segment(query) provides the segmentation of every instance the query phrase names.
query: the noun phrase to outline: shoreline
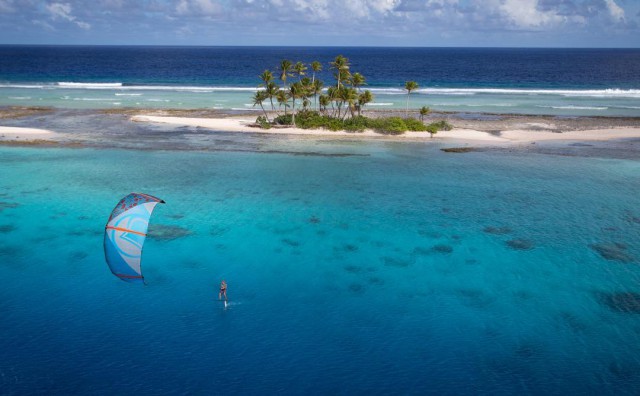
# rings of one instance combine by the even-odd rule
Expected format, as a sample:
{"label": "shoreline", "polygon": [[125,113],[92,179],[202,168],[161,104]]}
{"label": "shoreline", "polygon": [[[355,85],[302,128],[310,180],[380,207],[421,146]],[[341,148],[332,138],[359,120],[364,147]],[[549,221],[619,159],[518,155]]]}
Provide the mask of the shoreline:
{"label": "shoreline", "polygon": [[165,124],[180,126],[205,128],[212,131],[267,134],[280,135],[341,136],[372,138],[380,138],[397,141],[403,141],[410,140],[475,142],[499,144],[527,143],[547,141],[602,141],[640,138],[640,127],[624,127],[581,130],[573,130],[558,132],[554,124],[528,123],[529,129],[510,129],[502,131],[489,132],[476,129],[460,128],[455,128],[450,131],[440,131],[433,136],[427,132],[406,132],[400,135],[389,135],[377,133],[371,130],[360,132],[332,131],[321,129],[305,129],[289,127],[263,129],[256,127],[251,118],[244,116],[236,116],[221,118],[176,117],[166,116],[146,115],[142,114],[130,117],[131,122]]}
{"label": "shoreline", "polygon": [[[436,143],[463,146],[477,145],[509,148],[533,144],[537,142],[550,144],[566,142],[611,142],[620,146],[626,145],[625,140],[634,139],[640,140],[640,117],[568,117],[524,115],[497,115],[485,113],[435,113],[425,118],[425,124],[444,119],[455,127],[450,131],[440,131],[432,137],[428,132],[406,132],[401,135],[387,135],[369,130],[361,132],[333,131],[321,129],[312,130],[288,127],[260,128],[255,125],[256,112],[223,111],[212,109],[118,109],[84,110],[26,107],[0,107],[0,144],[6,146],[41,146],[62,145],[86,146],[105,145],[124,148],[134,138],[138,147],[156,147],[158,139],[163,140],[163,148],[207,145],[207,139],[217,139],[216,133],[232,133],[246,136],[238,139],[255,139],[259,136],[270,136],[298,140],[312,140],[321,141],[330,138],[340,140],[376,140],[380,141]],[[405,111],[369,110],[366,115],[372,117],[403,116]]]}

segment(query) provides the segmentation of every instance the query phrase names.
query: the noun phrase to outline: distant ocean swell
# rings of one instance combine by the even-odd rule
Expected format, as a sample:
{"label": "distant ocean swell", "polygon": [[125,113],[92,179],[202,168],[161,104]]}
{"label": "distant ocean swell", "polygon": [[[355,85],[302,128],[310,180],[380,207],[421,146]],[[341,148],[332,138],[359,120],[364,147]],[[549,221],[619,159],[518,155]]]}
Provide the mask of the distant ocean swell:
{"label": "distant ocean swell", "polygon": [[[429,95],[453,95],[468,96],[481,94],[490,95],[494,94],[501,95],[546,95],[572,97],[619,98],[640,98],[640,89],[620,89],[616,88],[600,89],[536,89],[514,88],[422,88],[413,92],[418,94]],[[244,86],[204,86],[162,85],[140,85],[117,82],[104,83],[82,82],[58,82],[54,83],[1,83],[0,88],[39,89],[77,89],[126,91],[130,90],[139,91],[159,91],[200,92],[205,93],[218,91],[225,92],[254,92],[259,88]],[[403,95],[407,92],[399,87],[371,87],[372,93],[382,95]],[[120,93],[116,95],[127,95],[136,96],[140,94],[126,94]]]}

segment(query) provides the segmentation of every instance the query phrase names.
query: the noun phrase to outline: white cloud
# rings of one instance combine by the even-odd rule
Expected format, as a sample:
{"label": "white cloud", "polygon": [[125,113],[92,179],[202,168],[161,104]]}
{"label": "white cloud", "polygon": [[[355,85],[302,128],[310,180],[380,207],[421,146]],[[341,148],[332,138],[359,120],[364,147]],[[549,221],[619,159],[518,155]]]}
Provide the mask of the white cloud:
{"label": "white cloud", "polygon": [[616,0],[605,0],[606,5],[609,12],[612,18],[617,21],[624,21],[625,19],[625,11],[614,1]]}
{"label": "white cloud", "polygon": [[556,14],[553,10],[549,10],[543,11],[538,8],[538,0],[501,0],[497,1],[493,1],[493,7],[506,19],[515,27],[528,28],[538,28],[546,26],[551,26],[559,24],[565,21],[564,17]]}
{"label": "white cloud", "polygon": [[210,16],[217,16],[222,13],[223,9],[219,2],[214,0],[180,0],[176,6],[175,10],[178,15],[187,16],[201,16],[205,17]]}
{"label": "white cloud", "polygon": [[91,25],[85,22],[77,20],[77,18],[71,14],[72,8],[69,3],[53,3],[45,5],[53,20],[60,19],[75,23],[79,27],[86,30],[90,29]]}

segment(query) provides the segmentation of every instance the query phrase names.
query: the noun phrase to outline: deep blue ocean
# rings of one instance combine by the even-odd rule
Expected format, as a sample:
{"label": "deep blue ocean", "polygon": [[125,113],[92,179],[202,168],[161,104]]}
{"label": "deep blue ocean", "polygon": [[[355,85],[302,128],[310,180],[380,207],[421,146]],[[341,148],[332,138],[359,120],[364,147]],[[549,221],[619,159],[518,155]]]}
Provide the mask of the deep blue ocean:
{"label": "deep blue ocean", "polygon": [[426,105],[436,110],[445,111],[577,115],[640,116],[640,49],[545,49],[473,48],[353,48],[250,47],[118,47],[0,46],[0,105],[48,105],[64,108],[159,107],[189,108],[252,109],[250,97],[260,82],[258,75],[265,69],[274,70],[282,58],[309,63],[318,59],[325,67],[318,77],[332,84],[332,74],[328,63],[340,53],[351,60],[351,70],[363,73],[377,100],[368,108],[401,108],[405,107],[404,81],[416,80],[421,88],[414,93],[409,107],[416,108]]}

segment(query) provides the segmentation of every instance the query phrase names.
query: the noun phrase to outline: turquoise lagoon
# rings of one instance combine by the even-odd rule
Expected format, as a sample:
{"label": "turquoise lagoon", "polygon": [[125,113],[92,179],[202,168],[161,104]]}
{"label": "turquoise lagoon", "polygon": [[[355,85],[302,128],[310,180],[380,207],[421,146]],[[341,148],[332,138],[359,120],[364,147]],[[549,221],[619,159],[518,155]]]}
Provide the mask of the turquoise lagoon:
{"label": "turquoise lagoon", "polygon": [[[637,394],[640,378],[640,297],[630,293],[640,293],[640,161],[634,160],[498,151],[446,154],[436,144],[282,139],[270,153],[258,152],[99,148],[0,148],[0,394],[275,394],[479,394]],[[148,286],[129,284],[112,277],[103,259],[102,234],[110,211],[121,197],[132,191],[147,192],[167,201],[155,211],[142,262]],[[226,310],[217,300],[217,286],[222,278],[229,283],[230,306]]]}

